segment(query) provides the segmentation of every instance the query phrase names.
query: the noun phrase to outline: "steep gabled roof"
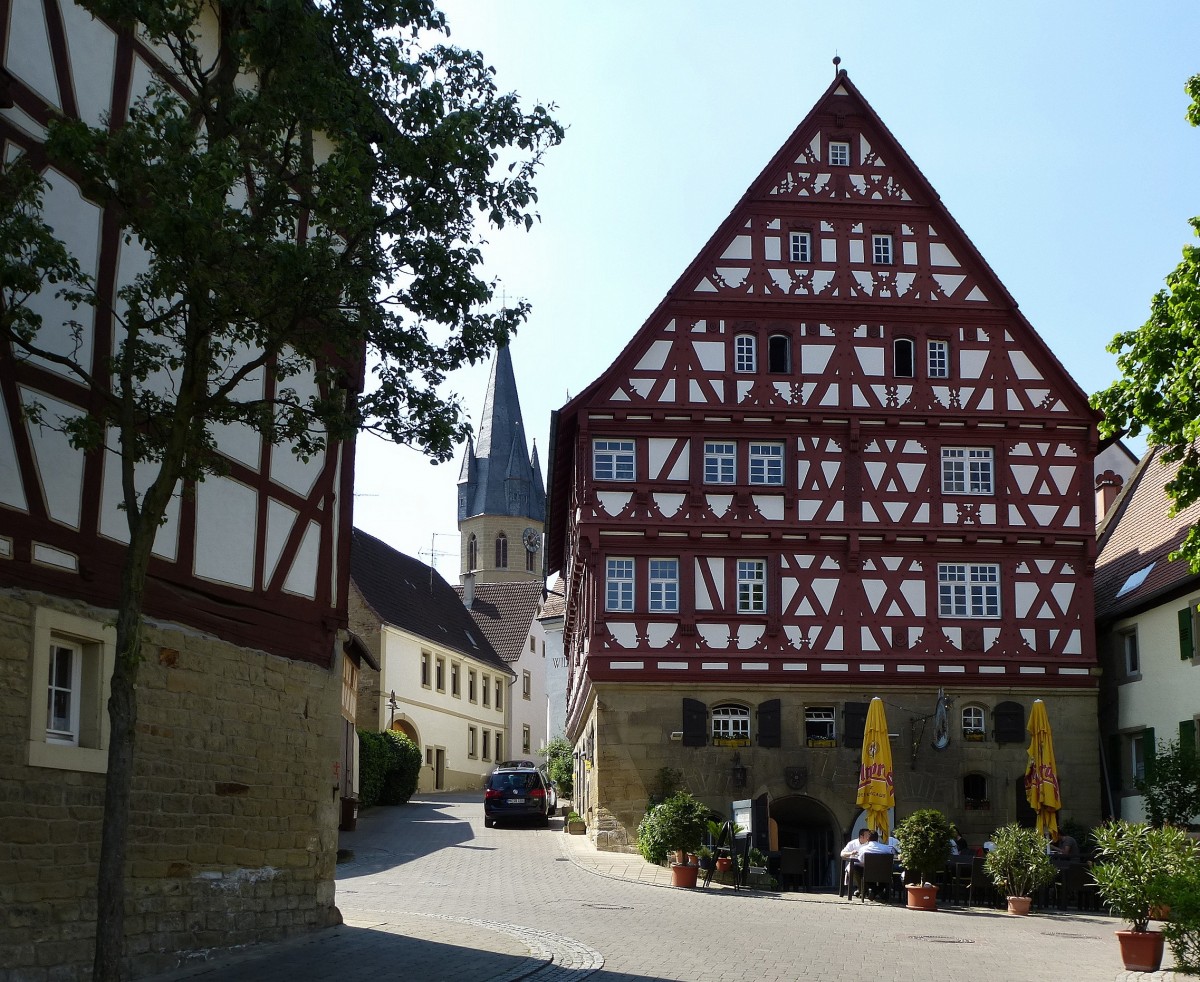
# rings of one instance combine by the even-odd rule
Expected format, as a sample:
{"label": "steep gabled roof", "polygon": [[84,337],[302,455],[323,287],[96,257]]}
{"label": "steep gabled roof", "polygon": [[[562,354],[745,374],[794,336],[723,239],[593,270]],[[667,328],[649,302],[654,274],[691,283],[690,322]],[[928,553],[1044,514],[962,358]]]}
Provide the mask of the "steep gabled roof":
{"label": "steep gabled roof", "polygon": [[1094,577],[1095,605],[1099,620],[1111,621],[1134,614],[1194,587],[1200,580],[1183,560],[1169,560],[1170,553],[1178,548],[1190,527],[1200,521],[1200,503],[1193,504],[1173,517],[1168,514],[1170,503],[1164,488],[1177,474],[1178,463],[1163,463],[1161,448],[1151,448],[1129,479],[1099,532],[1099,551]]}
{"label": "steep gabled roof", "polygon": [[[542,595],[542,583],[536,580],[478,583],[474,586],[474,598],[469,613],[478,627],[482,630],[501,659],[510,665],[518,659],[525,648],[531,624],[537,615]],[[453,588],[461,599],[464,591],[463,586],[457,584]]]}
{"label": "steep gabled roof", "polygon": [[560,575],[555,578],[554,584],[548,590],[539,615],[539,620],[549,620],[555,618],[562,618],[565,614],[565,583],[564,578]]}
{"label": "steep gabled roof", "polygon": [[438,645],[510,672],[490,643],[463,606],[457,593],[434,569],[355,527],[351,547],[351,577],[364,599],[381,621]]}

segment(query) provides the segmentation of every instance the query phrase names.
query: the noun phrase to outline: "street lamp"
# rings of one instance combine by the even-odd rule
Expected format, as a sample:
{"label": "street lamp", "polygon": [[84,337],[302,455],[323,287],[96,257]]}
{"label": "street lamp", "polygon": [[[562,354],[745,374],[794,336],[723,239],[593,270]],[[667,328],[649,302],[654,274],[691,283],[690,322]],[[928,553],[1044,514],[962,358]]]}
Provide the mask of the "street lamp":
{"label": "street lamp", "polygon": [[389,731],[394,728],[395,715],[398,705],[395,692],[392,689],[388,704],[390,709]]}

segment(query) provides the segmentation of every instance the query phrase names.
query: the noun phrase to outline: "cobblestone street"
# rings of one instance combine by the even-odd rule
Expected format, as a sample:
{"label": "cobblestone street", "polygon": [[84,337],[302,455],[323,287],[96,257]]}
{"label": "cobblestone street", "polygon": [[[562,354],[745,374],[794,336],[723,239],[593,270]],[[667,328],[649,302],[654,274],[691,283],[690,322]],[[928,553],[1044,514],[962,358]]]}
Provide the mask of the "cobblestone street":
{"label": "cobblestone street", "polygon": [[355,857],[338,868],[337,900],[346,924],[311,937],[255,949],[157,977],[158,982],[197,978],[289,982],[306,979],[504,980],[624,982],[659,979],[717,982],[816,979],[876,980],[983,979],[1004,982],[1178,978],[1172,973],[1127,975],[1123,970],[1113,932],[1120,923],[1096,914],[1044,913],[1022,918],[987,909],[954,907],[927,914],[895,905],[851,902],[826,894],[739,892],[723,887],[687,890],[669,888],[669,872],[630,856],[596,852],[585,837],[564,835],[557,819],[548,830],[535,827],[484,828],[479,794],[428,796],[401,808],[376,808],[361,815],[357,831],[341,836]]}

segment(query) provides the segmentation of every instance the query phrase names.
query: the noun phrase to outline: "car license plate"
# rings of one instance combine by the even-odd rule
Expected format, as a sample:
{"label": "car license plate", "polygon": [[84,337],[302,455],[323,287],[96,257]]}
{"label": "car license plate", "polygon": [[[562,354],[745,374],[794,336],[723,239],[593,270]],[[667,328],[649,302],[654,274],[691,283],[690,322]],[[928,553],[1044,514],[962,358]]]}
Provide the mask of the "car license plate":
{"label": "car license plate", "polygon": [[519,804],[525,804],[525,798],[508,798],[509,803],[514,805]]}

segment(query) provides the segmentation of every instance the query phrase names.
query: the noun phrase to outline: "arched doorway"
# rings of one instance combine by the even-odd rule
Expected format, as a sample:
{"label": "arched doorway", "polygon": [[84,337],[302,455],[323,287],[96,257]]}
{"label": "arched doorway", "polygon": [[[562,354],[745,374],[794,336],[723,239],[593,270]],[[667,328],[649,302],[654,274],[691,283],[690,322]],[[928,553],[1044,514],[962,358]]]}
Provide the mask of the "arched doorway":
{"label": "arched doorway", "polygon": [[836,889],[838,872],[840,868],[839,854],[842,844],[838,839],[840,832],[836,819],[826,806],[816,799],[806,795],[795,794],[773,799],[770,805],[770,816],[777,824],[779,848],[801,848],[808,853],[811,884],[814,889]]}
{"label": "arched doorway", "polygon": [[407,737],[420,747],[420,741],[415,728],[409,721],[398,718],[392,721],[391,729],[402,734]]}

